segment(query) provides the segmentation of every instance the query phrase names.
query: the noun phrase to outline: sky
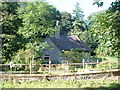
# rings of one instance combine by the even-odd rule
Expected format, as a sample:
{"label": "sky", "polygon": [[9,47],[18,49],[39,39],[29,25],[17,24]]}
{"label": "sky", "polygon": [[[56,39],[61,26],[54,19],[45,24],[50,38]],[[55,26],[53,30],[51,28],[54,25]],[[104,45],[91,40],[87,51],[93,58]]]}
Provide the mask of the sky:
{"label": "sky", "polygon": [[97,5],[93,5],[93,0],[46,0],[49,4],[54,5],[60,12],[65,11],[66,11],[70,13],[72,13],[73,9],[74,11],[75,5],[77,2],[81,5],[80,6],[82,9],[84,13],[86,19],[91,13],[93,13],[99,11],[108,9],[111,3],[115,1],[116,0],[102,0],[104,3],[105,4],[101,7],[97,7]]}

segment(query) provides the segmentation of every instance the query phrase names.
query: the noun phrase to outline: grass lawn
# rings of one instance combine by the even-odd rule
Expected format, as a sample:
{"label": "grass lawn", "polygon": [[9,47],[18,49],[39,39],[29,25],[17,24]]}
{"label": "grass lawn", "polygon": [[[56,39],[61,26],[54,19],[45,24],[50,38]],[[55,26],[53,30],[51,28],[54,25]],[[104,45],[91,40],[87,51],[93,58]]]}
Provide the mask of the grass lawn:
{"label": "grass lawn", "polygon": [[47,80],[41,81],[37,81],[39,80],[33,81],[23,81],[13,80],[3,81],[1,82],[2,88],[104,88],[102,87],[107,88],[111,88],[109,89],[113,88],[117,88],[120,87],[120,83],[118,83],[118,80],[113,79],[109,79],[103,80],[105,79],[101,79],[97,80],[56,80],[52,81],[54,80],[48,81]]}

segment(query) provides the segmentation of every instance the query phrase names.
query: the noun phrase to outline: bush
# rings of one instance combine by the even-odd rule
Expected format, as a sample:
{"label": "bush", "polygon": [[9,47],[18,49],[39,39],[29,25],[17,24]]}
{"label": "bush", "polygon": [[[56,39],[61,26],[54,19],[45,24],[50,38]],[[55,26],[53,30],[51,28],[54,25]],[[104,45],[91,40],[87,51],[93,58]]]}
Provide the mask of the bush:
{"label": "bush", "polygon": [[90,56],[90,62],[97,62],[98,59],[99,62],[107,60],[105,58],[101,58],[96,56]]}
{"label": "bush", "polygon": [[60,55],[63,57],[70,63],[80,63],[84,60],[83,59],[86,61],[89,59],[90,53],[82,52],[78,52],[81,50],[79,49],[73,49],[75,50],[65,51],[63,50],[64,53]]}

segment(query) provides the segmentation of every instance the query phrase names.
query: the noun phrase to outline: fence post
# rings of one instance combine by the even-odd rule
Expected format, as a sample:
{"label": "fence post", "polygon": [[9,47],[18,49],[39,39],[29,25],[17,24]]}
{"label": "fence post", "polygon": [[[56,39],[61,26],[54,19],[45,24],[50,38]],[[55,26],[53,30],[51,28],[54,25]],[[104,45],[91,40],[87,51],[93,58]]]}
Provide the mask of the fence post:
{"label": "fence post", "polygon": [[34,56],[33,54],[31,65],[31,74],[34,67],[33,63],[34,65]]}
{"label": "fence post", "polygon": [[12,69],[14,65],[12,61],[10,61],[10,65],[11,73],[12,75]]}
{"label": "fence post", "polygon": [[49,75],[51,71],[50,72],[51,64],[50,66],[51,62],[49,59]]}
{"label": "fence post", "polygon": [[32,63],[30,59],[30,73],[31,75],[32,69],[32,64],[31,63]]}
{"label": "fence post", "polygon": [[12,67],[10,67],[11,69],[11,75],[12,73]]}
{"label": "fence post", "polygon": [[[97,64],[96,67],[99,63],[99,60],[97,60]],[[98,71],[97,67],[96,68]]]}
{"label": "fence post", "polygon": [[83,70],[85,67],[85,60],[83,58]]}
{"label": "fence post", "polygon": [[109,60],[109,68],[111,71],[111,62]]}
{"label": "fence post", "polygon": [[99,60],[97,60],[97,66],[99,64]]}
{"label": "fence post", "polygon": [[67,71],[69,71],[69,63],[67,62],[66,61],[67,65]]}
{"label": "fence post", "polygon": [[[111,61],[109,61],[109,70],[111,70],[112,70],[111,63]],[[111,77],[115,76],[113,75],[112,71],[111,72]]]}

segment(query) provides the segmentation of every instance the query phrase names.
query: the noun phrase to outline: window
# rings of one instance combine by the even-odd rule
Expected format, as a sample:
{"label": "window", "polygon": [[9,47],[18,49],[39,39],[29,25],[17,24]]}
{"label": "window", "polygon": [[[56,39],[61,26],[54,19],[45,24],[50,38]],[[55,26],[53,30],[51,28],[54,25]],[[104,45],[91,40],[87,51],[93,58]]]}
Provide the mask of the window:
{"label": "window", "polygon": [[44,61],[49,61],[50,60],[50,56],[48,55],[44,55],[43,58]]}

